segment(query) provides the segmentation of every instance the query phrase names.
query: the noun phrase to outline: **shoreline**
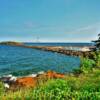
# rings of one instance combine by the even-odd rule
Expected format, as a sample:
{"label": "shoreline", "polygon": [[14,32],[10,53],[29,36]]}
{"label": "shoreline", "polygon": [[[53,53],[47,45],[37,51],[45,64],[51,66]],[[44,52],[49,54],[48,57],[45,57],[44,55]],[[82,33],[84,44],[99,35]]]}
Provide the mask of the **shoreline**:
{"label": "shoreline", "polygon": [[42,71],[37,73],[38,74],[33,74],[25,76],[18,77],[11,75],[7,75],[6,77],[6,75],[2,77],[0,77],[0,82],[2,82],[3,83],[5,88],[8,89],[12,89],[13,87],[13,89],[25,87],[25,88],[28,87],[28,88],[32,87],[36,87],[39,81],[45,81],[45,82],[49,79],[60,79],[58,78],[63,79],[64,79],[66,74],[58,73],[54,71],[50,71],[52,70],[46,72]]}
{"label": "shoreline", "polygon": [[[5,45],[16,46],[21,47],[34,49],[46,51],[60,53],[66,55],[73,56],[77,56],[81,57],[79,56],[87,57],[88,55],[88,57],[92,56],[91,53],[92,51],[91,50],[95,47],[90,46],[92,47],[84,46],[86,47],[81,47],[81,49],[78,47],[73,47],[73,48],[70,46],[33,46],[25,45],[24,43],[16,42],[1,42],[0,45]],[[72,50],[75,48],[77,50]]]}
{"label": "shoreline", "polygon": [[[38,82],[37,81],[41,80],[45,80],[55,78],[53,79],[60,78],[64,78],[65,76],[65,74],[59,73],[57,73],[53,71],[48,71],[46,72],[40,72],[36,74],[26,75],[28,76],[16,77],[11,75],[5,76],[0,78],[0,82],[1,80],[5,85],[5,87],[9,89],[11,86],[11,88],[14,87],[18,87],[16,86],[21,87],[34,87],[36,86]],[[64,47],[60,46],[29,46],[22,44],[24,43],[10,42],[2,42],[4,43],[0,43],[0,45],[6,45],[15,46],[28,48],[37,49],[45,51],[55,52],[67,55],[74,56],[78,56],[80,57],[81,56],[83,57],[92,56],[90,55],[91,51],[82,51],[66,50]]]}

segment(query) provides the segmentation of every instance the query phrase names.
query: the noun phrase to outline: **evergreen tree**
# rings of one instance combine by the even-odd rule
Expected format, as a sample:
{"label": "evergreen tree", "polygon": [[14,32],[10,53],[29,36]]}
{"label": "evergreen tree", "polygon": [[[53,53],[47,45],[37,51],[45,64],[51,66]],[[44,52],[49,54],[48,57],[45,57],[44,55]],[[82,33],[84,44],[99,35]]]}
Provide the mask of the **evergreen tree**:
{"label": "evergreen tree", "polygon": [[97,51],[95,50],[100,50],[100,32],[98,35],[99,38],[97,39],[99,40],[91,41],[95,43],[95,47],[94,50]]}

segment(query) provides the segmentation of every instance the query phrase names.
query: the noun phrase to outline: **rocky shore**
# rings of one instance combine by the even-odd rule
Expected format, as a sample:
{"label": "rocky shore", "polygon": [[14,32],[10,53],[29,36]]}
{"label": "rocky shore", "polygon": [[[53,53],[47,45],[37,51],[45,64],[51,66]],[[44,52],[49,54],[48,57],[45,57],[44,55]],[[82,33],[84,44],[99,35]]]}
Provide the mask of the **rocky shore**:
{"label": "rocky shore", "polygon": [[10,75],[1,77],[0,80],[0,81],[4,83],[5,88],[9,90],[16,90],[22,88],[30,88],[38,86],[38,85],[41,81],[44,82],[45,82],[49,79],[50,79],[64,78],[66,76],[64,74],[53,72],[55,71],[49,71],[47,72],[39,72],[38,74],[34,74],[27,76],[21,77],[17,77]]}

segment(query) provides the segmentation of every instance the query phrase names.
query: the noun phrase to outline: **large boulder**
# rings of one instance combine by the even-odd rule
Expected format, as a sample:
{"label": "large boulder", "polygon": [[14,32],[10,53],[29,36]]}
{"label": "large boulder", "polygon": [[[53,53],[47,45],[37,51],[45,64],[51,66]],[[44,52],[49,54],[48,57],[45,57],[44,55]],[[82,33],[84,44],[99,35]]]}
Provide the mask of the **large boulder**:
{"label": "large boulder", "polygon": [[21,78],[18,78],[16,81],[17,85],[21,86],[22,87],[35,87],[37,84],[37,78],[29,77],[25,77]]}

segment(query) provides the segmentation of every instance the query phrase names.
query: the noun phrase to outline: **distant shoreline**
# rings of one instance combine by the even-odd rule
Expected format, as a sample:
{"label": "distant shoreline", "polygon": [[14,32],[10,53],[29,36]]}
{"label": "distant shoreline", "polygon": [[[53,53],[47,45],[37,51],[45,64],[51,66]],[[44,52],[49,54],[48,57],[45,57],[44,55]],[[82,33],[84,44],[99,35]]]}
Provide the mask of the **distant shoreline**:
{"label": "distant shoreline", "polygon": [[29,44],[27,45],[32,44],[34,45],[32,46],[36,45],[35,46],[41,45],[42,46],[46,46],[44,45],[49,46],[78,46],[76,47],[80,46],[78,47],[89,46],[93,46],[95,44],[91,42],[23,42],[9,41],[3,41],[1,42],[0,43],[1,44],[5,44],[5,45],[9,44],[10,45],[11,44],[16,45],[20,44],[18,45],[23,44],[24,45]]}
{"label": "distant shoreline", "polygon": [[[80,48],[80,46],[75,46],[76,49],[75,50],[71,48],[73,47],[63,46],[45,46],[39,45],[41,46],[33,45],[26,45],[25,43],[17,42],[7,41],[9,42],[1,42],[0,45],[5,45],[16,46],[28,48],[37,49],[45,51],[49,51],[63,54],[71,56],[83,56],[84,57],[92,55],[91,54],[91,48],[95,48],[92,46],[84,46]],[[78,49],[80,50],[77,50]]]}

